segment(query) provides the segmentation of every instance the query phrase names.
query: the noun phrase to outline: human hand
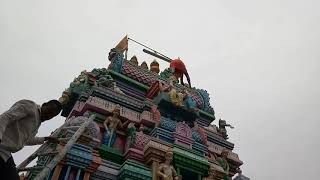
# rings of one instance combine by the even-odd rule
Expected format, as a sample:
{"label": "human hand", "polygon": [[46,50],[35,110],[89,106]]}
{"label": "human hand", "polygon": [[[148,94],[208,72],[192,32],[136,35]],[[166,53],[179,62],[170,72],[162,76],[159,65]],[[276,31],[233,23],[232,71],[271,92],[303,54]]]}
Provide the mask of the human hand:
{"label": "human hand", "polygon": [[47,141],[51,143],[57,144],[61,141],[57,138],[55,137],[53,137],[47,136],[49,137],[45,137],[45,141]]}

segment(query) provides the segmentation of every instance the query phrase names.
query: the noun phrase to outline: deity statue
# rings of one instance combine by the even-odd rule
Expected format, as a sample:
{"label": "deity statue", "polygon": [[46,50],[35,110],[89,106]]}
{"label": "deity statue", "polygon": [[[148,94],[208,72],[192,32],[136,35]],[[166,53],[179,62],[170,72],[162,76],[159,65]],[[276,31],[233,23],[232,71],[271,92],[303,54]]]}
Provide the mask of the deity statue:
{"label": "deity statue", "polygon": [[179,92],[174,88],[172,88],[169,92],[169,96],[172,103],[176,106],[180,107],[184,106],[184,100],[183,102],[184,97],[184,94],[180,92]]}
{"label": "deity statue", "polygon": [[228,152],[227,150],[223,150],[221,154],[221,157],[217,157],[216,159],[220,166],[222,167],[226,174],[224,176],[224,180],[230,180],[229,173],[229,168],[230,168],[227,160]]}
{"label": "deity statue", "polygon": [[176,90],[175,85],[178,81],[175,76],[171,76],[169,79],[170,85],[168,89],[165,89],[169,91],[169,96],[171,101],[175,106],[182,107],[184,102],[183,103],[184,95],[184,94]]}
{"label": "deity statue", "polygon": [[222,134],[223,138],[228,139],[228,137],[226,127],[230,127],[231,129],[235,128],[231,125],[226,123],[226,120],[219,119],[219,127],[218,131]]}
{"label": "deity statue", "polygon": [[184,96],[184,101],[186,105],[187,109],[191,110],[192,111],[197,111],[198,109],[197,110],[197,105],[195,101],[193,99],[189,91],[188,90],[184,90],[183,92]]}
{"label": "deity statue", "polygon": [[121,129],[126,126],[129,122],[128,120],[124,123],[121,122],[120,117],[120,106],[116,106],[113,111],[112,110],[113,115],[108,117],[104,122],[103,125],[104,123],[105,130],[103,144],[107,145],[108,147],[112,147],[116,139],[116,131],[118,128]]}
{"label": "deity statue", "polygon": [[158,106],[157,105],[153,105],[151,108],[151,112],[153,116],[153,120],[156,122],[156,126],[157,128],[160,123],[161,115],[161,114],[159,110],[158,111]]}
{"label": "deity statue", "polygon": [[172,165],[171,164],[173,158],[173,154],[172,150],[168,150],[165,155],[165,162],[160,164],[158,168],[157,174],[160,179],[163,180],[179,180],[179,178],[176,171]]}

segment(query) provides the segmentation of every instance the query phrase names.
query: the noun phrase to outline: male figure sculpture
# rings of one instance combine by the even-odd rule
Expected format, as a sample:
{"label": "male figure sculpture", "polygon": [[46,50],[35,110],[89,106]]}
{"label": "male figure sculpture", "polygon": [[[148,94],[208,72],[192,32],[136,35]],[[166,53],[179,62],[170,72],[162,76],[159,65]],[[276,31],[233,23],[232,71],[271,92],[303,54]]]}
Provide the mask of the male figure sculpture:
{"label": "male figure sculpture", "polygon": [[172,165],[171,166],[171,162],[173,157],[173,152],[170,150],[166,152],[165,157],[165,162],[159,165],[157,173],[158,177],[160,177],[161,180],[179,180],[179,179],[177,175],[176,171]]}
{"label": "male figure sculpture", "polygon": [[120,106],[116,106],[113,111],[113,115],[108,117],[104,122],[105,131],[104,136],[103,144],[105,144],[109,147],[112,147],[116,139],[116,131],[119,127],[120,129],[122,128],[128,124],[129,122],[128,120],[124,123],[121,122],[120,117]]}

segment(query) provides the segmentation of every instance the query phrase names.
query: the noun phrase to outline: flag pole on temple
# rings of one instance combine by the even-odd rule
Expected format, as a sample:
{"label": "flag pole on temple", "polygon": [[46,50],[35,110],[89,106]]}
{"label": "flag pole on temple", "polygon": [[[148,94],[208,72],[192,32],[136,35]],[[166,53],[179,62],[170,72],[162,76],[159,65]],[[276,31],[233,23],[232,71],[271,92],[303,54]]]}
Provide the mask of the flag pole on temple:
{"label": "flag pole on temple", "polygon": [[125,59],[127,59],[128,44],[128,35],[126,35],[117,45],[115,48],[116,49],[120,52],[123,53],[125,52]]}

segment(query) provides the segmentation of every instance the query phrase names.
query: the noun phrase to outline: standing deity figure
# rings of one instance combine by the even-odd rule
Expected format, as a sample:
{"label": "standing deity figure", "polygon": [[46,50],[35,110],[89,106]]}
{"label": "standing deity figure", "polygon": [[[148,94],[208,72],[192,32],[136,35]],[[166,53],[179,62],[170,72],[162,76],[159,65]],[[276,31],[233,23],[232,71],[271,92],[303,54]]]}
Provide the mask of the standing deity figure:
{"label": "standing deity figure", "polygon": [[231,129],[235,128],[231,125],[226,123],[226,120],[219,119],[219,127],[218,131],[222,134],[223,138],[228,139],[228,137],[226,127],[230,127]]}
{"label": "standing deity figure", "polygon": [[124,123],[121,122],[120,117],[120,106],[116,106],[113,111],[112,110],[113,115],[108,117],[107,118],[104,122],[103,125],[104,123],[105,130],[103,144],[107,145],[108,147],[112,147],[116,139],[116,131],[118,128],[120,129],[127,125],[129,122],[128,120]]}
{"label": "standing deity figure", "polygon": [[153,119],[156,123],[156,127],[158,127],[160,123],[161,118],[161,114],[159,110],[158,111],[158,106],[157,105],[153,105],[151,108],[151,112],[153,116]]}
{"label": "standing deity figure", "polygon": [[160,164],[158,168],[157,174],[160,179],[163,180],[179,180],[179,178],[176,171],[172,165],[171,164],[173,158],[173,154],[172,150],[170,150],[166,152],[165,157],[165,162]]}

